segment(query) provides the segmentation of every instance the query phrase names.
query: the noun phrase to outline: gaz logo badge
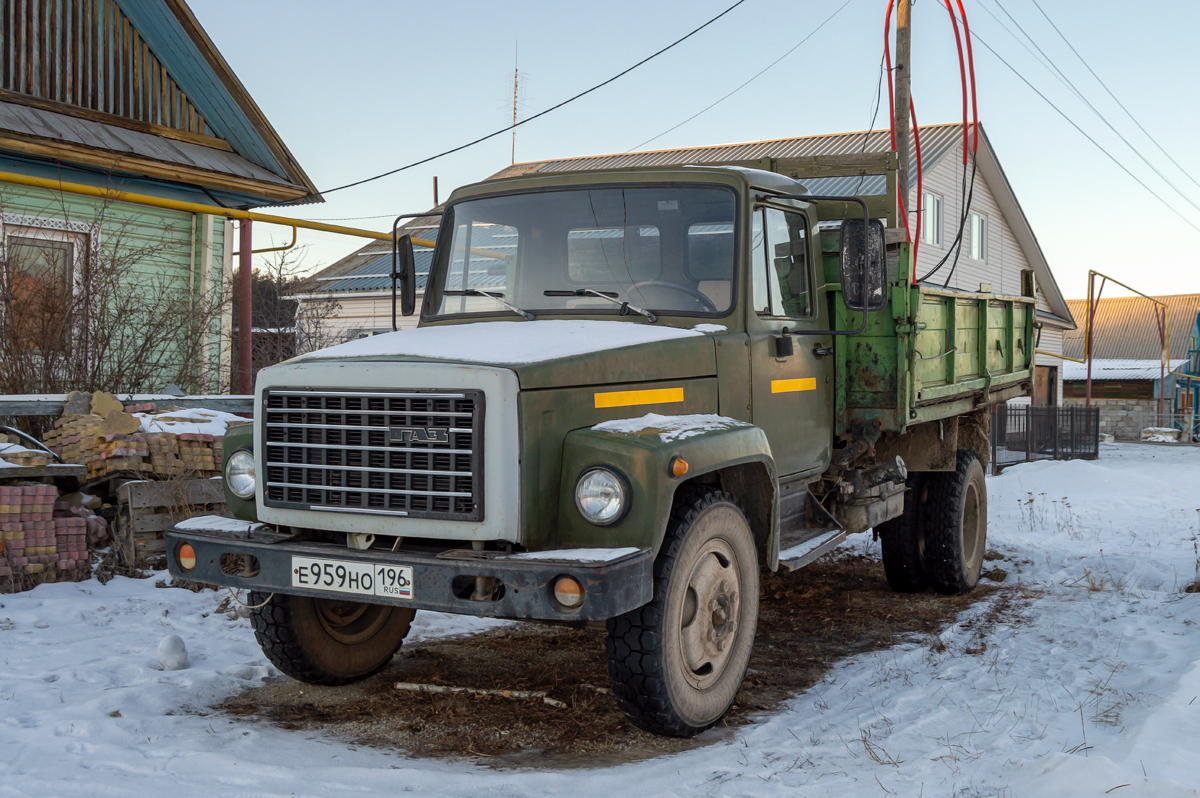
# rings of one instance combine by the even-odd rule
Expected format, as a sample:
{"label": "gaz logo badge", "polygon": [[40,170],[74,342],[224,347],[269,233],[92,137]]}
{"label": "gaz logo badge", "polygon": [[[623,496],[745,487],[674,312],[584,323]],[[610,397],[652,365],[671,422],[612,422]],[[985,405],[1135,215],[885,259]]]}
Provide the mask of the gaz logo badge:
{"label": "gaz logo badge", "polygon": [[401,427],[389,427],[389,441],[393,443],[448,443],[449,428]]}

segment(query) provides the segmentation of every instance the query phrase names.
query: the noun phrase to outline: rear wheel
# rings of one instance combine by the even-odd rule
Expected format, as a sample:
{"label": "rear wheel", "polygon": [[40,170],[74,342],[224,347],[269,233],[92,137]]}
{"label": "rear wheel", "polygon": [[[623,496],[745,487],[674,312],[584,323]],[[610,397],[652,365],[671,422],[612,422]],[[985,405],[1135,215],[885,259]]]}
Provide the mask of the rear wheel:
{"label": "rear wheel", "polygon": [[958,449],[955,471],[928,474],[929,486],[924,508],[925,548],[925,567],[931,582],[938,592],[949,594],[967,593],[976,586],[979,580],[985,553],[987,532],[987,499],[983,467],[973,450]]}
{"label": "rear wheel", "polygon": [[897,592],[915,592],[925,589],[929,584],[924,562],[926,546],[922,507],[928,486],[920,472],[910,472],[907,481],[902,515],[877,526],[886,578],[890,587]]}
{"label": "rear wheel", "polygon": [[648,604],[609,621],[607,646],[611,683],[619,705],[633,723],[653,733],[682,737],[693,736],[717,723],[732,705],[746,673],[757,626],[759,590],[759,567],[753,535],[745,516],[733,496],[720,490],[692,491],[678,498],[654,570],[654,597]]}
{"label": "rear wheel", "polygon": [[251,592],[251,605],[263,605],[254,609],[251,618],[256,638],[269,660],[288,676],[307,683],[325,685],[344,685],[369,677],[388,664],[408,633],[416,610],[383,605],[292,595],[276,594],[270,597]]}

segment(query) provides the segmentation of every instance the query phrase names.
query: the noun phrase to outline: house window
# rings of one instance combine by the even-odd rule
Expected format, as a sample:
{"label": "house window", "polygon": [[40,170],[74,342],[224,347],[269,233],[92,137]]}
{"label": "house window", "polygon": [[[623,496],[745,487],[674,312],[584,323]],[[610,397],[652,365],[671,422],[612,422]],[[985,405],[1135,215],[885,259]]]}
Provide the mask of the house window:
{"label": "house window", "polygon": [[17,347],[40,350],[62,350],[69,341],[67,322],[76,281],[76,261],[81,249],[78,234],[29,228],[5,226],[4,231],[4,259],[5,311],[8,316],[8,333]]}
{"label": "house window", "polygon": [[931,192],[925,192],[922,207],[922,243],[939,246],[943,245],[943,226],[944,206],[942,196]]}
{"label": "house window", "polygon": [[986,216],[978,213],[971,213],[970,220],[970,255],[973,259],[986,262],[988,258],[987,238],[988,234],[988,221]]}

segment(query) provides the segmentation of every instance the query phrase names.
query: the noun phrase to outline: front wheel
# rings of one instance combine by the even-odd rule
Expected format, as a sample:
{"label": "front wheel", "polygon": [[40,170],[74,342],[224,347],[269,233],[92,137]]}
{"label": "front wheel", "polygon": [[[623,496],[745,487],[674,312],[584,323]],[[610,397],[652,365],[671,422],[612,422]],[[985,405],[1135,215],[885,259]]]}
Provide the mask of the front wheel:
{"label": "front wheel", "polygon": [[744,680],[756,632],[759,597],[759,567],[753,535],[745,515],[732,495],[718,490],[689,491],[678,497],[654,570],[654,597],[648,604],[608,621],[607,651],[613,692],[622,710],[633,723],[648,731],[669,736],[691,737],[719,722],[732,704]]}
{"label": "front wheel", "polygon": [[303,682],[321,685],[345,685],[367,678],[387,666],[409,631],[416,610],[390,606],[304,596],[277,594],[268,597],[258,593],[251,593],[252,612],[251,619],[256,638],[268,659],[286,675]]}

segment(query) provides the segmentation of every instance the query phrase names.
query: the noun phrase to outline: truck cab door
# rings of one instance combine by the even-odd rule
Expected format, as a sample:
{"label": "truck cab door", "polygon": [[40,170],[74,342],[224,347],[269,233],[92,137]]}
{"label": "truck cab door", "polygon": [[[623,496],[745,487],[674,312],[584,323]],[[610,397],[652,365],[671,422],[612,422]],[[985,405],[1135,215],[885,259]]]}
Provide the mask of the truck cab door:
{"label": "truck cab door", "polygon": [[759,206],[754,210],[751,231],[752,305],[747,319],[751,351],[752,421],[766,432],[780,477],[822,472],[830,462],[832,439],[832,377],[833,361],[831,336],[804,336],[802,331],[829,329],[829,320],[814,284],[816,260],[811,238],[815,231],[804,211]]}

